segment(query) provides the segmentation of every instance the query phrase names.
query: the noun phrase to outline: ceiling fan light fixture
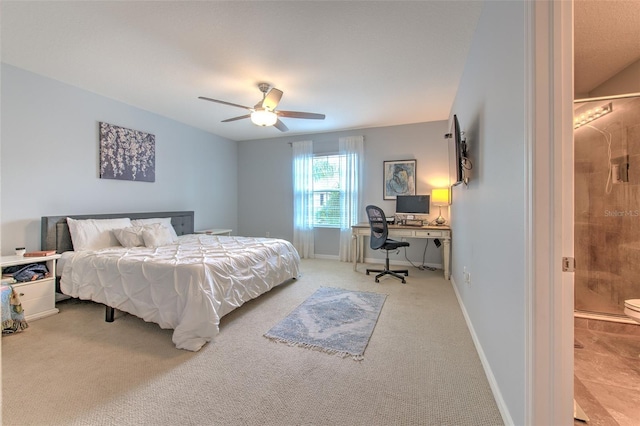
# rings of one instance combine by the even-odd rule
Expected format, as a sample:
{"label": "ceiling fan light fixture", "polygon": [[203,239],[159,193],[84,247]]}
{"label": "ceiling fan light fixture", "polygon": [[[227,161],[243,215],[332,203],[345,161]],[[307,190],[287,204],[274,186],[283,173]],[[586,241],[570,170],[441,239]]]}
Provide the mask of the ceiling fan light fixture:
{"label": "ceiling fan light fixture", "polygon": [[251,121],[255,124],[259,126],[273,126],[277,122],[278,118],[277,114],[271,111],[267,110],[257,110],[251,113]]}
{"label": "ceiling fan light fixture", "polygon": [[207,97],[199,96],[200,99],[221,104],[244,109],[249,111],[249,113],[223,120],[221,122],[231,122],[248,118],[256,125],[262,127],[273,126],[278,130],[286,133],[289,129],[280,118],[313,119],[324,119],[326,115],[322,114],[296,111],[275,111],[283,94],[281,90],[275,88],[271,88],[267,83],[260,83],[259,88],[263,95],[262,101],[258,102],[254,107],[247,106]]}

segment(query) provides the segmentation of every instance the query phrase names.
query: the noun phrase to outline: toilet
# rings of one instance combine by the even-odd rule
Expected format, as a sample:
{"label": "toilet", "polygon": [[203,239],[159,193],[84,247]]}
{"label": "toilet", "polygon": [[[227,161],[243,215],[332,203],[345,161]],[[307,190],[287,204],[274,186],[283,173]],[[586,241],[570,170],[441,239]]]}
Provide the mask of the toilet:
{"label": "toilet", "polygon": [[624,314],[631,318],[640,323],[640,299],[630,299],[625,301]]}

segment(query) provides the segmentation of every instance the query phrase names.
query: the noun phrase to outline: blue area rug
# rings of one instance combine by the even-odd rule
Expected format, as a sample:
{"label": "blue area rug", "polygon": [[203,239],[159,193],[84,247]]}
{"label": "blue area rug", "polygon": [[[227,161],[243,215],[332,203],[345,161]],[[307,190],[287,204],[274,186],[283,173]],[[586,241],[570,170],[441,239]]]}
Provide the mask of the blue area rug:
{"label": "blue area rug", "polygon": [[299,346],[338,355],[345,357],[350,356],[356,360],[361,360],[375,326],[387,295],[375,293],[350,291],[337,288],[321,287],[312,295],[285,318],[267,332],[264,336],[277,342],[283,342],[293,346]]}

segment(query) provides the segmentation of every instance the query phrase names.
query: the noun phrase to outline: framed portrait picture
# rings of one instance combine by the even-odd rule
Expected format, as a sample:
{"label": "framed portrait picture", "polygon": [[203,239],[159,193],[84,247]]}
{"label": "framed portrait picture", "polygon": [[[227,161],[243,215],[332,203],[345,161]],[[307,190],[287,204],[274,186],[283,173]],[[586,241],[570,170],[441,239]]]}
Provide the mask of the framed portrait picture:
{"label": "framed portrait picture", "polygon": [[416,195],[416,160],[400,160],[398,161],[384,161],[383,180],[384,178],[383,197],[384,200],[394,200],[399,195]]}

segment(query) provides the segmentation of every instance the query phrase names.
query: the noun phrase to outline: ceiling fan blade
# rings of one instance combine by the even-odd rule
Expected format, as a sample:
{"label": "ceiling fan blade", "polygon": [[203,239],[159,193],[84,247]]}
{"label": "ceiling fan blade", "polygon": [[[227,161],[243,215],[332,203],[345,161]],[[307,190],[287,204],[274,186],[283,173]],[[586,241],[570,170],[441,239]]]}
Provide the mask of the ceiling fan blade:
{"label": "ceiling fan blade", "polygon": [[223,122],[230,122],[242,119],[250,118],[251,115],[249,114],[241,116],[240,116],[227,119],[220,121]]}
{"label": "ceiling fan blade", "polygon": [[220,100],[200,96],[199,99],[205,100],[213,102],[222,104],[241,108],[251,110],[252,108],[245,106]]}
{"label": "ceiling fan blade", "polygon": [[280,120],[278,119],[274,125],[274,127],[275,127],[282,132],[286,132],[289,130],[287,126]]}
{"label": "ceiling fan blade", "polygon": [[293,111],[285,111],[277,110],[277,114],[282,117],[292,118],[315,119],[325,119],[325,115],[323,114],[303,112]]}
{"label": "ceiling fan blade", "polygon": [[274,88],[272,88],[265,97],[262,103],[262,107],[269,110],[273,111],[277,106],[283,94],[281,90]]}

